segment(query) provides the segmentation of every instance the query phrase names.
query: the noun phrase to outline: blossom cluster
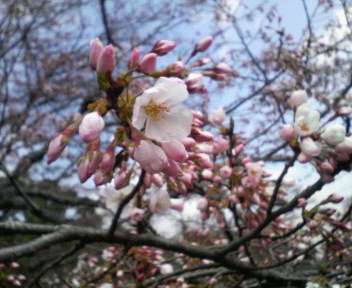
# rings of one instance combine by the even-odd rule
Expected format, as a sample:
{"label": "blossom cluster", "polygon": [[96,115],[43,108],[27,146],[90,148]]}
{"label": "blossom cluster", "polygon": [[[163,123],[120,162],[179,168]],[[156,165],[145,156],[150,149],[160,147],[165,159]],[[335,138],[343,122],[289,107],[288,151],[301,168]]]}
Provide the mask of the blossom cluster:
{"label": "blossom cluster", "polygon": [[[320,123],[320,114],[317,110],[312,110],[310,106],[307,102],[308,96],[305,90],[298,90],[293,92],[288,100],[289,105],[295,110],[295,117],[293,125],[285,124],[280,133],[281,138],[294,146],[298,146],[300,152],[298,159],[301,163],[305,163],[314,159],[318,171],[325,176],[326,181],[333,181],[332,175],[335,173],[340,163],[349,162],[352,151],[352,136],[346,133],[346,129],[344,125],[336,122],[331,122],[323,124]],[[338,118],[337,116],[343,116],[352,113],[352,109],[348,107],[344,107],[344,109],[340,109],[331,120]]]}
{"label": "blossom cluster", "polygon": [[[97,82],[106,95],[88,106],[89,113],[82,115],[81,119],[53,137],[48,149],[48,164],[57,160],[76,132],[87,146],[77,163],[79,180],[82,184],[92,177],[96,186],[111,185],[116,189],[104,194],[106,208],[114,213],[120,208],[120,204],[131,195],[130,201],[124,206],[120,216],[134,227],[140,227],[150,214],[165,214],[170,210],[183,211],[187,197],[191,194],[197,194],[197,211],[202,222],[214,222],[223,229],[228,228],[225,210],[234,213],[237,231],[254,231],[272,211],[272,205],[286,203],[286,187],[292,186],[294,181],[286,177],[277,182],[270,180],[263,161],[252,159],[246,155],[246,139],[235,134],[233,122],[228,120],[225,109],[221,106],[208,114],[190,109],[186,106],[194,93],[205,95],[209,92],[203,83],[204,76],[216,81],[224,81],[235,73],[225,62],[213,64],[211,58],[202,58],[190,64],[179,60],[162,69],[157,69],[158,58],[167,54],[177,47],[175,42],[161,39],[144,56],[138,47],[133,49],[127,64],[127,70],[114,77],[115,62],[114,47],[110,45],[104,47],[100,40],[96,38],[91,41],[89,64],[97,73]],[[325,182],[331,181],[342,164],[351,160],[352,148],[352,137],[343,125],[332,121],[352,112],[348,107],[341,109],[325,124],[320,124],[320,113],[310,108],[306,91],[298,90],[292,93],[287,102],[294,111],[294,123],[285,125],[280,132],[281,138],[288,143],[298,160],[303,163],[312,161]],[[303,198],[298,199],[296,208],[300,209],[307,224],[306,239],[320,229],[324,230],[323,223],[343,229],[350,229],[346,224],[338,222],[333,216],[334,212],[323,207],[328,203],[338,203],[344,199],[333,194],[312,210],[306,210],[307,199]],[[265,230],[266,238],[260,239],[252,249],[263,255],[263,265],[270,265],[269,257],[262,248],[271,246],[271,238],[277,233],[286,233],[295,228],[280,215],[271,222],[269,232]],[[156,261],[140,263],[132,270],[132,276],[140,282],[159,273],[164,274],[173,272],[173,267]],[[208,237],[211,232],[206,225],[202,230],[198,227],[185,233],[185,240],[191,242],[198,237],[205,241],[211,241]],[[206,37],[195,45],[189,59],[206,51],[212,43],[212,37]],[[106,118],[111,116],[118,119],[113,135],[106,135]],[[324,236],[333,244],[332,249],[344,245],[324,231]],[[239,257],[245,262],[249,260],[243,252]],[[116,252],[112,246],[105,256]],[[105,151],[101,151],[101,143],[107,143]],[[140,77],[149,80],[140,84]],[[140,89],[128,89],[134,85]],[[160,257],[153,254],[150,258]],[[133,192],[137,186],[138,193]],[[288,256],[283,254],[279,258]]]}

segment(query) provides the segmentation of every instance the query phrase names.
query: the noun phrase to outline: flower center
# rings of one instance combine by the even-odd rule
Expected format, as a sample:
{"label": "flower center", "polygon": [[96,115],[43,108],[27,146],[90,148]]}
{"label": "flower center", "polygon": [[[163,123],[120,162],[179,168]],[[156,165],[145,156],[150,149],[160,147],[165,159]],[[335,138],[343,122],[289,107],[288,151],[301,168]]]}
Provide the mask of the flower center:
{"label": "flower center", "polygon": [[162,104],[158,104],[152,101],[152,102],[149,103],[145,108],[147,115],[154,119],[155,120],[160,120],[166,117],[164,116],[166,115],[159,115],[163,112],[169,112],[169,110],[167,106]]}
{"label": "flower center", "polygon": [[301,128],[302,131],[308,131],[309,129],[308,125],[305,123],[303,123],[300,128]]}
{"label": "flower center", "polygon": [[252,169],[250,171],[249,169],[249,173],[251,176],[255,176],[257,173],[257,171]]}

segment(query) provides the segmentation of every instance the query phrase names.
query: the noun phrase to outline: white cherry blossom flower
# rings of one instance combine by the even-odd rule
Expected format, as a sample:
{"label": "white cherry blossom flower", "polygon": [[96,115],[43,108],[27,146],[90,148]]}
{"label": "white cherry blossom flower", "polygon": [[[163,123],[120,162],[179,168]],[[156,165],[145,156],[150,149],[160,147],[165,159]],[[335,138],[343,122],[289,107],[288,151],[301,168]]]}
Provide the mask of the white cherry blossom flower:
{"label": "white cherry blossom flower", "polygon": [[345,126],[336,123],[332,123],[327,126],[325,130],[321,136],[322,139],[327,143],[334,146],[344,141],[346,130]]}
{"label": "white cherry blossom flower", "polygon": [[162,77],[157,81],[155,86],[144,91],[144,92],[141,96],[137,98],[134,107],[132,121],[133,126],[140,130],[145,127],[145,136],[161,142],[167,142],[173,140],[181,139],[186,137],[190,134],[193,114],[185,108],[176,106],[178,104],[186,100],[188,96],[186,85],[173,79]]}
{"label": "white cherry blossom flower", "polygon": [[299,136],[308,136],[317,131],[319,127],[320,115],[318,111],[310,111],[310,105],[306,103],[301,105],[297,108],[294,125],[295,131]]}
{"label": "white cherry blossom flower", "polygon": [[288,104],[292,107],[295,108],[306,102],[308,98],[308,96],[305,90],[297,90],[293,92],[288,100]]}

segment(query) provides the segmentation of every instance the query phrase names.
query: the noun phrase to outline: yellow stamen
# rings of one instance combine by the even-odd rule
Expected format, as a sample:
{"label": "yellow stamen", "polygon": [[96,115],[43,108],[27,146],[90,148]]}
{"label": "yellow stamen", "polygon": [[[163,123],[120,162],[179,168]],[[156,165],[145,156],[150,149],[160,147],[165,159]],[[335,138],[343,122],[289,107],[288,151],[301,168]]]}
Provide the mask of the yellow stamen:
{"label": "yellow stamen", "polygon": [[305,123],[303,124],[302,124],[300,128],[301,128],[302,131],[308,131],[309,129],[308,125]]}
{"label": "yellow stamen", "polygon": [[255,170],[249,170],[249,174],[252,176],[255,176],[257,173],[257,171]]}
{"label": "yellow stamen", "polygon": [[167,106],[162,104],[158,104],[152,101],[152,102],[149,103],[145,108],[147,115],[151,117],[155,120],[160,120],[166,117],[164,116],[166,115],[160,115],[160,113],[165,112],[169,112],[169,110]]}

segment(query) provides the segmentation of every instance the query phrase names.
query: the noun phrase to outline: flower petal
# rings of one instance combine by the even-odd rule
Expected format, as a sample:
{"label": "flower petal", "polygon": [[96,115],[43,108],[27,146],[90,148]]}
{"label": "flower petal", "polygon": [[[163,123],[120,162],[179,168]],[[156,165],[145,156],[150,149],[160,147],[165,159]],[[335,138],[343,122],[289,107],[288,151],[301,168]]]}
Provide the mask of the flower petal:
{"label": "flower petal", "polygon": [[155,87],[161,92],[153,95],[153,100],[158,103],[161,104],[165,104],[168,106],[172,106],[180,103],[184,101],[188,98],[188,93],[186,85],[182,83],[178,82],[173,79],[170,79],[165,77],[161,77],[156,83]]}
{"label": "flower petal", "polygon": [[146,127],[145,134],[147,137],[152,138],[160,142],[167,142],[173,140],[181,139],[186,137],[190,134],[192,122],[193,115],[190,111],[182,107],[172,107],[168,115],[164,118],[160,120],[148,119]]}

